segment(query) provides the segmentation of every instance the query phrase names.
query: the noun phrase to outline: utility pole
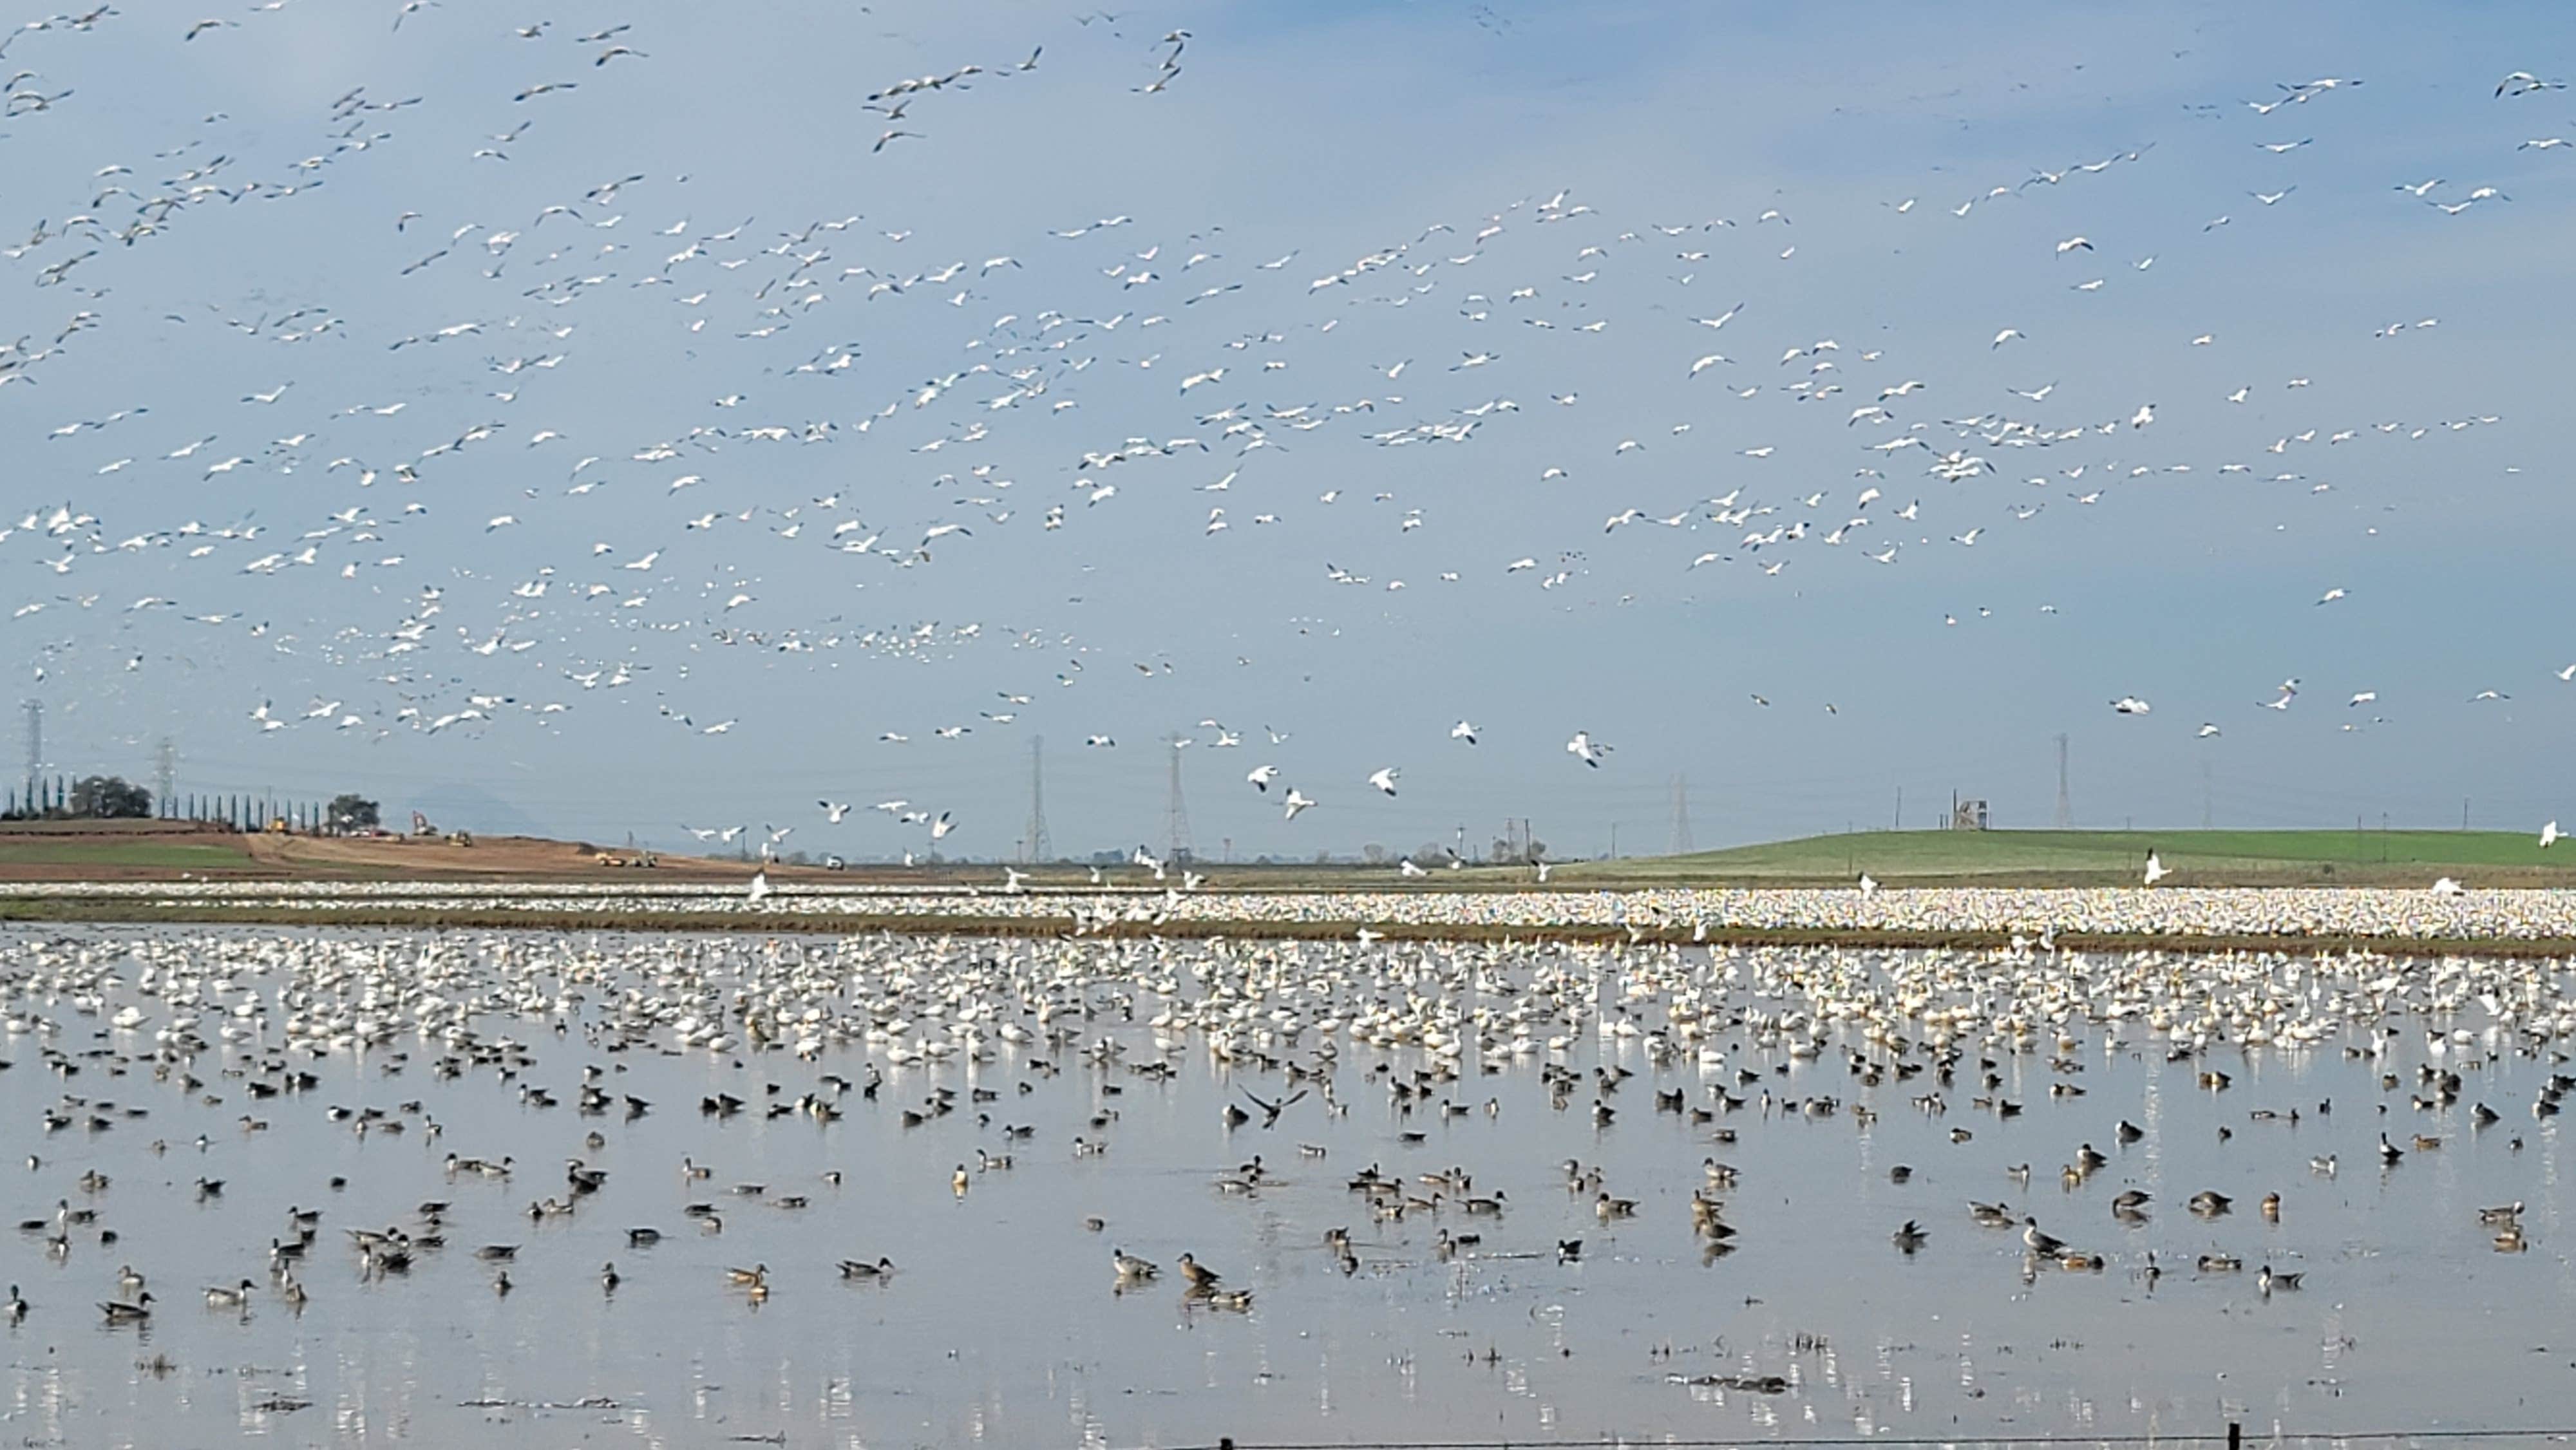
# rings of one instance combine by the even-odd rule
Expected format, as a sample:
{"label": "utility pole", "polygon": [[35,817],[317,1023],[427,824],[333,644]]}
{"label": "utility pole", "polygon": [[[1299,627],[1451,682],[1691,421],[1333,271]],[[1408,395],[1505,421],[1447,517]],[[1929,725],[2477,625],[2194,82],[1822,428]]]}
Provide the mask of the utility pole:
{"label": "utility pole", "polygon": [[31,803],[36,800],[39,788],[39,775],[42,765],[42,726],[43,706],[40,700],[31,698],[25,702],[26,722],[26,794]]}
{"label": "utility pole", "polygon": [[1895,796],[1895,812],[1893,829],[1901,833],[1902,828],[1903,790],[1901,786],[1896,787]]}
{"label": "utility pole", "polygon": [[172,739],[165,735],[158,742],[156,753],[156,777],[155,814],[164,817],[173,816],[173,786],[175,774],[175,748]]}
{"label": "utility pole", "polygon": [[1671,819],[1667,854],[1678,856],[1691,853],[1694,849],[1688,800],[1686,775],[1676,774],[1672,781]]}
{"label": "utility pole", "polygon": [[1169,753],[1167,800],[1164,825],[1168,857],[1176,862],[1186,858],[1190,851],[1190,832],[1183,789],[1182,752],[1189,741],[1177,732],[1166,739]]}
{"label": "utility pole", "polygon": [[2202,828],[2207,831],[2212,828],[2213,818],[2211,776],[2211,765],[2205,758],[2201,763],[2201,772],[2203,779],[2204,806]]}
{"label": "utility pole", "polygon": [[2465,832],[2469,829],[2470,801],[2468,797],[2463,797],[2463,803],[2460,830]]}
{"label": "utility pole", "polygon": [[2071,829],[2071,805],[2069,785],[2069,737],[2062,732],[2055,736],[2058,761],[2058,784],[2054,820],[2055,827],[2060,830]]}
{"label": "utility pole", "polygon": [[1051,859],[1053,853],[1043,806],[1043,736],[1031,740],[1031,794],[1030,817],[1026,832],[1024,861],[1042,863]]}
{"label": "utility pole", "polygon": [[1618,847],[1617,843],[1618,823],[1614,821],[1610,826],[1610,839],[1609,858],[1614,861],[1618,859]]}

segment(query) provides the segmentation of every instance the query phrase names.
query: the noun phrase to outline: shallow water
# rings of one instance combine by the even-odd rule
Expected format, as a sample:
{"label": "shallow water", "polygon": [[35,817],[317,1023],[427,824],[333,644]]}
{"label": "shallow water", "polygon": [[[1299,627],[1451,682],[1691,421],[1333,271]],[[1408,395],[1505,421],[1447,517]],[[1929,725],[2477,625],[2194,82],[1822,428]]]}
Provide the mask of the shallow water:
{"label": "shallow water", "polygon": [[[58,1257],[38,1230],[0,1238],[0,1261],[33,1309],[0,1339],[0,1435],[24,1445],[177,1445],[250,1434],[313,1444],[692,1445],[779,1434],[795,1445],[1167,1445],[1294,1440],[2185,1434],[2547,1424],[2565,1420],[2576,1376],[2557,1120],[2530,1111],[2555,1062],[2487,1029],[2486,1013],[2400,1018],[2384,1061],[2347,1058],[2382,1024],[2349,1020],[2334,1044],[2305,1049],[2215,1047],[2178,1062],[2143,1027],[2069,1026],[2077,1071],[2052,1070],[2053,1029],[2023,1053],[1987,1046],[2019,1117],[1974,1110],[1975,1042],[1939,1116],[1914,1107],[1933,1075],[1866,1085],[1847,1059],[1889,1055],[1845,1031],[1806,1059],[1746,1028],[1716,1034],[1725,1066],[1650,1059],[1646,1039],[1596,1033],[1439,1084],[1407,1115],[1376,1068],[1410,1074],[1431,1056],[1343,1039],[1331,1069],[1340,1116],[1317,1095],[1229,1130],[1221,1106],[1283,1093],[1282,1073],[1215,1060],[1204,1034],[1158,1038],[1153,993],[1067,1026],[1075,1040],[895,1066],[882,1043],[835,1043],[807,1061],[785,1052],[610,1050],[593,1035],[609,991],[539,981],[523,1014],[483,1012],[474,1030],[527,1045],[530,1066],[433,1075],[441,1045],[407,1032],[369,1049],[295,1053],[318,1086],[254,1102],[234,1043],[156,1075],[154,1034],[172,1015],[124,964],[93,1015],[28,977],[80,951],[111,968],[133,942],[175,940],[270,1001],[288,973],[238,963],[357,951],[404,963],[430,934],[99,930],[0,939],[16,1030],[0,1040],[7,1221],[52,1220],[58,1199],[98,1211]],[[1501,1215],[1421,1210],[1382,1224],[1344,1182],[1372,1162],[1407,1179],[1459,1164]],[[451,1200],[445,1243],[404,1274],[368,1278],[340,1229],[410,1225],[423,1200]],[[738,988],[780,949],[702,939],[596,940],[607,954],[699,954],[689,969]],[[2017,1234],[1972,1223],[1967,1200],[2003,1200],[2109,1265],[2097,1273],[2031,1263]],[[277,1298],[267,1257],[292,1205],[323,1210],[298,1314]],[[1687,1207],[1712,1153],[1741,1172],[1726,1200],[1735,1251],[1709,1258]],[[826,1072],[863,1082],[875,1060],[884,1083],[835,1122],[760,1110],[814,1091]],[[2412,1107],[2430,1028],[2472,1034],[2443,1052],[2465,1086],[2449,1108]],[[1247,1313],[1190,1302],[1177,1285],[1184,1250],[1255,1292]],[[143,1328],[102,1323],[122,1263],[145,1274],[159,1303]],[[576,1156],[612,1175],[570,1215],[531,1223],[530,1202],[569,1194],[563,1164]],[[573,1104],[586,1064],[653,1111],[583,1116]],[[1637,1217],[1605,1223],[1559,1164],[1597,1165]],[[1657,1088],[1703,1103],[1721,1086],[1749,1103],[1707,1125],[1654,1109]],[[2476,1209],[2522,1199],[2527,1251],[2498,1253]],[[40,1116],[68,1093],[116,1122],[47,1132]],[[453,957],[526,955],[545,941],[444,937]],[[1112,1246],[1161,1262],[1161,1280],[1118,1292]],[[1594,1122],[1596,1063],[1629,1067],[1609,1126]],[[517,1161],[508,1181],[445,1172],[448,1153]],[[1300,949],[1352,976],[1392,958],[1340,946]],[[842,1280],[834,1262],[886,1255],[899,1270],[882,1284]],[[2057,1172],[2088,1140],[2113,1161],[2074,1189]],[[203,1288],[256,1280],[249,1312],[205,1307]],[[408,1131],[360,1133],[331,1106],[381,1108]],[[1073,990],[1102,1005],[1121,995],[1111,947],[1096,946],[1105,976]],[[2383,1170],[2380,1132],[2443,1139]],[[2109,1200],[2133,1186],[2154,1195],[2143,1224],[2115,1222]],[[1618,956],[1546,959],[1617,987]],[[2235,1196],[2232,1213],[2203,1221],[2183,1201],[2203,1188]],[[504,1297],[478,1245],[519,1244]],[[1547,1061],[1583,1075],[1559,1110],[1540,1079]],[[725,1267],[767,1265],[766,1301],[727,1284]],[[2259,1292],[2261,1263],[2307,1276],[2298,1292]],[[1321,1238],[1346,1225],[1360,1267],[1346,1275]],[[1250,1193],[1217,1186],[1256,1153],[1267,1171]],[[941,1086],[956,1090],[955,1112],[902,1125]],[[1484,1240],[1444,1262],[1432,1245],[1441,1228]],[[1931,1236],[1911,1257],[1889,1243],[1909,1217]],[[1777,1105],[1829,1095],[1847,1108],[1821,1118]],[[940,946],[878,943],[865,950],[927,962]],[[2202,1253],[2241,1257],[2243,1273],[2196,1274]],[[730,1119],[698,1111],[717,1092],[752,1104]],[[1724,1376],[1785,1378],[1777,1392],[1707,1383]],[[1008,957],[1015,943],[956,943],[951,954]],[[703,1232],[682,1207],[716,1204],[722,1232]],[[1314,1032],[1273,1055],[1316,1064]],[[2503,1115],[2481,1131],[2466,1116],[2482,1100]],[[979,1146],[1015,1166],[978,1172]],[[630,1249],[638,1224],[668,1237]]]}

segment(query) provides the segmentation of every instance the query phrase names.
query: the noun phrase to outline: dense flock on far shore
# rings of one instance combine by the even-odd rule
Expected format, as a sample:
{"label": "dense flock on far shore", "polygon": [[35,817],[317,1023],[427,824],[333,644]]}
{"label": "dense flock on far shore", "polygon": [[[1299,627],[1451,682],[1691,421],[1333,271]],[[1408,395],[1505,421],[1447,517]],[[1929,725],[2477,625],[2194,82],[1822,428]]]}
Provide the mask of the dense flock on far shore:
{"label": "dense flock on far shore", "polygon": [[940,887],[820,884],[608,883],[247,882],[18,884],[11,892],[59,911],[94,902],[104,911],[311,912],[318,920],[341,914],[400,912],[433,923],[440,915],[525,917],[532,925],[558,915],[631,917],[639,927],[662,918],[770,920],[849,917],[877,925],[917,917],[923,926],[1000,921],[1074,930],[1315,928],[1346,923],[1355,933],[1397,928],[1412,934],[1624,928],[1639,936],[1754,931],[1829,931],[1899,935],[2017,933],[2044,950],[2058,933],[2081,935],[2530,943],[2576,939],[2576,891],[2537,889],[2217,888],[1826,888],[1444,891],[1184,891],[1165,886],[1034,887],[1013,874],[1005,883]]}

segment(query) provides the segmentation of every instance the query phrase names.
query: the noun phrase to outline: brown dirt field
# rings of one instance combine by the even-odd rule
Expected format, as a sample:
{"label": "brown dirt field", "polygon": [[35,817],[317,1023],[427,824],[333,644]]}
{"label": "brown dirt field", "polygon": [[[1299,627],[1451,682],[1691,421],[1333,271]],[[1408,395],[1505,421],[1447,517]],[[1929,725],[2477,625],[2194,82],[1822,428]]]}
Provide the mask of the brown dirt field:
{"label": "brown dirt field", "polygon": [[596,851],[578,843],[519,837],[478,837],[470,848],[442,839],[331,837],[237,833],[189,822],[15,822],[0,827],[0,881],[229,879],[517,879],[609,880],[650,879],[731,880],[747,878],[755,868],[744,863],[662,855],[654,870],[600,866]]}

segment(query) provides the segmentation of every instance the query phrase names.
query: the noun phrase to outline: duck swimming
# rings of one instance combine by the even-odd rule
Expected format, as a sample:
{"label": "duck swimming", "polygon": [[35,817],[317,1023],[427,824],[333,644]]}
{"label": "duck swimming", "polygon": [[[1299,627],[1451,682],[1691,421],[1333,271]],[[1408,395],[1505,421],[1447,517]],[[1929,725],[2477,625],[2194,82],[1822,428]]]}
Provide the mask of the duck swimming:
{"label": "duck swimming", "polygon": [[2044,1257],[2053,1257],[2063,1252],[2067,1248],[2065,1242],[2041,1230],[2035,1217],[2027,1217],[2022,1220],[2025,1226],[2022,1237],[2027,1248],[2034,1254]]}
{"label": "duck swimming", "polygon": [[152,1313],[153,1296],[147,1290],[131,1301],[103,1301],[98,1306],[109,1323],[140,1323],[150,1320]]}

